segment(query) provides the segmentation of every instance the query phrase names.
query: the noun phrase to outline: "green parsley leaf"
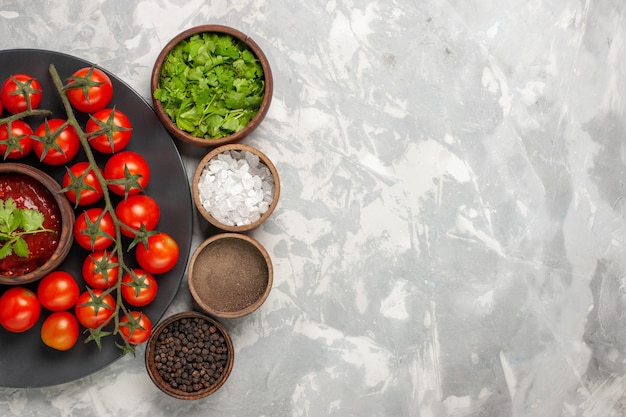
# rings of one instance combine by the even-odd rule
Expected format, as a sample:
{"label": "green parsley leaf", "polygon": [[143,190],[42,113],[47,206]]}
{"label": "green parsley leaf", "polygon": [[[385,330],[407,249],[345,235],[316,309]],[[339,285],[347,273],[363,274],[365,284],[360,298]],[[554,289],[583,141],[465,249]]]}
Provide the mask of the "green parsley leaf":
{"label": "green parsley leaf", "polygon": [[162,65],[158,88],[154,92],[154,98],[160,101],[167,115],[176,123],[179,128],[195,136],[208,139],[224,137],[243,129],[256,114],[260,108],[265,92],[265,82],[262,66],[254,54],[244,43],[229,35],[214,33],[204,33],[193,35],[177,44],[166,57]]}
{"label": "green parsley leaf", "polygon": [[20,237],[15,240],[13,244],[13,249],[14,253],[21,257],[26,257],[28,256],[30,252],[28,246],[28,245],[24,239]]}
{"label": "green parsley leaf", "polygon": [[0,200],[0,241],[4,242],[0,250],[0,259],[4,259],[14,253],[21,257],[27,257],[30,253],[27,242],[23,237],[30,234],[44,232],[53,232],[51,230],[44,228],[43,224],[45,219],[43,214],[37,210],[22,208],[18,208],[15,202],[11,197],[5,200]]}
{"label": "green parsley leaf", "polygon": [[32,232],[37,230],[43,228],[44,216],[41,212],[35,210],[29,209],[25,209],[20,211],[22,217],[21,222],[21,226],[24,232]]}
{"label": "green parsley leaf", "polygon": [[11,242],[6,242],[0,249],[0,259],[3,259],[12,254],[12,246]]}

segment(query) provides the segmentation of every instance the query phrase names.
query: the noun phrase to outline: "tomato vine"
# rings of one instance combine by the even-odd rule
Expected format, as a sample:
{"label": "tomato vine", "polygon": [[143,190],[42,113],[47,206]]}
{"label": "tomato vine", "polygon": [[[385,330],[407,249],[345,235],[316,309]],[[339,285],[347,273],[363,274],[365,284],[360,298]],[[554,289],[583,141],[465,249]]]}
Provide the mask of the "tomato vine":
{"label": "tomato vine", "polygon": [[[112,217],[114,228],[113,247],[107,251],[112,255],[116,255],[117,263],[117,279],[114,285],[102,290],[98,289],[92,290],[87,284],[87,291],[91,297],[87,303],[81,304],[101,308],[112,308],[110,316],[102,323],[92,328],[86,326],[88,334],[84,343],[93,342],[101,349],[101,338],[111,335],[120,335],[121,343],[115,342],[124,354],[135,352],[135,339],[127,336],[129,329],[150,330],[140,328],[147,318],[136,314],[126,306],[122,293],[122,278],[124,274],[133,274],[133,270],[124,260],[124,247],[122,239],[122,227],[127,235],[131,231],[134,238],[126,250],[130,250],[141,243],[148,248],[148,238],[159,232],[142,227],[135,229],[123,223],[116,213],[109,186],[112,185],[124,188],[126,198],[130,189],[138,186],[137,174],[126,172],[124,177],[108,180],[98,166],[90,142],[91,137],[96,134],[111,138],[112,133],[119,133],[120,128],[112,123],[99,123],[97,131],[88,134],[81,126],[76,117],[69,95],[73,88],[70,84],[82,85],[74,78],[70,78],[64,85],[53,63],[49,65],[49,73],[55,88],[61,101],[67,117],[62,124],[53,130],[58,131],[70,126],[77,135],[85,154],[87,167],[83,171],[95,176],[102,189],[103,204],[102,213],[97,222],[105,215]],[[29,101],[27,110],[0,119],[0,125],[7,124],[34,116],[50,117],[53,113],[49,110],[33,108]],[[84,187],[82,175],[70,175],[69,183],[62,191],[73,191],[77,193]],[[45,134],[38,140],[45,145],[44,153],[54,146],[49,137],[56,133],[47,128]],[[92,241],[102,233],[98,228],[87,228],[85,233]],[[105,300],[110,296],[114,296],[114,305],[110,306]]]}
{"label": "tomato vine", "polygon": [[[120,324],[123,318],[130,315],[130,311],[123,302],[122,291],[122,277],[124,273],[132,271],[126,264],[123,257],[124,249],[122,243],[121,223],[115,212],[115,207],[112,201],[110,191],[107,187],[108,183],[98,166],[87,136],[76,118],[73,108],[67,95],[67,91],[53,63],[49,68],[50,75],[60,97],[67,116],[67,123],[72,126],[77,133],[91,170],[101,185],[103,192],[104,206],[103,211],[112,217],[115,231],[114,242],[114,247],[111,253],[118,255],[118,279],[114,286],[104,290],[95,302],[101,302],[101,298],[111,293],[115,292],[115,306],[111,319],[95,328],[88,328],[89,334],[86,342],[93,341],[100,347],[101,343],[101,338],[111,333],[103,329],[113,320],[114,326],[113,335],[121,332]],[[136,246],[140,241],[147,245],[148,237],[157,232],[145,231],[138,232],[130,246]],[[134,353],[134,345],[122,336],[123,345],[117,343],[124,353]],[[107,134],[109,129],[113,129],[113,125],[101,126],[100,134]],[[134,176],[130,175],[125,179],[127,184],[135,184],[136,180]],[[89,232],[91,239],[95,239],[97,230]],[[131,185],[125,185],[128,189]],[[116,183],[121,182],[116,179]]]}

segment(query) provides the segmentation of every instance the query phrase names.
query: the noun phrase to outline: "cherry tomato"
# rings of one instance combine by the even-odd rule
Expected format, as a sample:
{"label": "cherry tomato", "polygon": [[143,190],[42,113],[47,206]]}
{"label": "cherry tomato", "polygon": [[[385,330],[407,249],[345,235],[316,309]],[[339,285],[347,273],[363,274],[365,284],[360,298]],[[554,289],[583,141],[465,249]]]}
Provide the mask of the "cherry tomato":
{"label": "cherry tomato", "polygon": [[139,194],[130,196],[119,202],[115,209],[115,214],[122,224],[129,227],[131,229],[121,226],[121,233],[128,237],[135,237],[135,230],[140,230],[143,224],[145,230],[154,230],[160,219],[160,208],[157,202],[152,198],[146,195]]}
{"label": "cherry tomato", "polygon": [[142,269],[153,274],[162,274],[172,269],[177,263],[179,256],[179,248],[175,240],[169,235],[163,232],[159,232],[147,238],[148,247],[142,242],[137,245],[135,253],[137,261]]}
{"label": "cherry tomato", "polygon": [[85,130],[90,144],[94,149],[100,152],[109,154],[120,151],[127,146],[130,141],[132,134],[132,126],[130,121],[126,115],[119,110],[108,108],[99,111],[92,115],[86,124]]}
{"label": "cherry tomato", "polygon": [[[113,87],[110,78],[100,69],[93,67],[86,67],[78,70],[68,79],[67,86],[71,87],[67,91],[67,96],[72,106],[79,111],[86,113],[94,113],[105,108],[111,100],[113,95]],[[73,82],[76,87],[72,87]]]}
{"label": "cherry tomato", "polygon": [[[100,200],[103,196],[103,190],[100,182],[93,169],[89,169],[90,167],[89,163],[85,161],[81,161],[76,163],[67,169],[62,181],[62,184],[65,195],[70,201],[78,206],[85,206],[93,204]],[[103,172],[98,168],[101,174]]]}
{"label": "cherry tomato", "polygon": [[32,141],[31,137],[33,131],[29,124],[28,124],[22,120],[15,120],[15,121],[0,125],[0,152],[4,157],[6,159],[15,159],[23,157],[30,153],[32,149]]}
{"label": "cherry tomato", "polygon": [[139,268],[135,268],[129,272],[125,273],[122,279],[122,283],[121,292],[124,299],[128,304],[135,306],[145,306],[152,302],[156,297],[158,290],[158,286],[157,281],[153,275]]}
{"label": "cherry tomato", "polygon": [[115,182],[107,185],[112,192],[118,195],[124,196],[137,194],[144,190],[148,184],[150,179],[150,170],[148,165],[144,158],[136,152],[130,151],[122,151],[111,156],[105,165],[104,170],[104,176],[106,180]]}
{"label": "cherry tomato", "polygon": [[15,287],[11,287],[0,296],[0,325],[10,332],[23,332],[33,327],[39,319],[41,311],[41,305],[35,293],[24,287],[19,286]]}
{"label": "cherry tomato", "polygon": [[40,161],[50,165],[64,165],[76,156],[81,146],[79,136],[71,125],[62,126],[67,122],[62,119],[50,119],[41,124],[35,131],[35,135],[33,139],[33,149]]}
{"label": "cherry tomato", "polygon": [[27,74],[16,74],[8,77],[0,88],[0,99],[8,111],[13,114],[25,111],[29,109],[34,109],[38,108],[41,101],[42,93],[41,86],[37,79]]}
{"label": "cherry tomato", "polygon": [[43,307],[49,310],[54,311],[68,310],[74,306],[80,293],[79,287],[72,275],[67,272],[58,270],[50,273],[43,278],[39,283],[37,289],[37,295]]}
{"label": "cherry tomato", "polygon": [[110,293],[104,295],[104,290],[98,289],[84,291],[78,298],[75,309],[76,316],[80,324],[87,328],[96,328],[108,322],[114,313],[115,305],[115,301],[113,297]]}
{"label": "cherry tomato", "polygon": [[131,344],[137,345],[146,342],[150,337],[152,330],[152,324],[149,318],[141,312],[135,311],[130,311],[129,313],[123,316],[120,320],[120,332],[123,338]]}
{"label": "cherry tomato", "polygon": [[71,313],[67,311],[56,311],[46,318],[43,323],[41,329],[41,339],[47,346],[60,351],[66,351],[72,348],[77,343],[79,332],[79,325],[75,316]]}
{"label": "cherry tomato", "polygon": [[93,288],[104,289],[109,288],[116,284],[119,278],[119,265],[117,256],[115,254],[105,251],[97,251],[88,255],[85,259],[82,266],[82,275],[84,280],[87,285]]}
{"label": "cherry tomato", "polygon": [[110,246],[114,241],[115,237],[115,227],[113,219],[110,213],[101,208],[91,208],[84,211],[76,217],[74,225],[74,237],[77,243],[83,248],[92,251],[96,251],[103,250]]}

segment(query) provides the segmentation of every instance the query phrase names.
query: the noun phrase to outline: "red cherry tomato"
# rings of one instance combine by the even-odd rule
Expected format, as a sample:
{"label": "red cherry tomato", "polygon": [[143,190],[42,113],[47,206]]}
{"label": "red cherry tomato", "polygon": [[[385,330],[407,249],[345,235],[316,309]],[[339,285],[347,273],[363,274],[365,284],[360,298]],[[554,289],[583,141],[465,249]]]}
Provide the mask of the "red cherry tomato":
{"label": "red cherry tomato", "polygon": [[111,156],[105,165],[104,170],[104,177],[109,182],[108,187],[113,193],[123,196],[137,194],[144,190],[148,184],[150,179],[150,169],[145,159],[138,153],[131,151],[122,151]]}
{"label": "red cherry tomato", "polygon": [[117,152],[125,148],[130,141],[132,134],[132,124],[126,115],[119,110],[107,108],[99,111],[92,115],[86,124],[85,130],[90,144],[94,149],[102,153],[112,153]]}
{"label": "red cherry tomato", "polygon": [[141,312],[135,311],[131,311],[120,319],[120,332],[123,338],[131,344],[137,345],[146,342],[150,337],[152,330],[152,324],[149,318]]}
{"label": "red cherry tomato", "polygon": [[64,271],[54,271],[44,277],[39,283],[37,289],[37,295],[43,307],[49,310],[54,311],[68,310],[74,306],[80,293],[79,287],[72,275]]}
{"label": "red cherry tomato", "polygon": [[98,289],[84,291],[78,298],[75,309],[76,316],[80,324],[87,328],[96,328],[108,322],[114,313],[115,305],[115,301],[113,297],[110,293],[104,294],[105,291]]}
{"label": "red cherry tomato", "polygon": [[111,100],[113,95],[113,87],[110,78],[100,69],[93,67],[86,67],[78,70],[68,79],[67,86],[71,88],[73,83],[76,87],[67,89],[67,96],[72,106],[79,111],[86,113],[94,113],[105,108]]}
{"label": "red cherry tomato", "polygon": [[0,152],[4,157],[6,159],[15,159],[23,157],[30,153],[32,149],[32,141],[31,136],[33,133],[32,127],[22,120],[15,120],[15,121],[0,125]]}
{"label": "red cherry tomato", "polygon": [[115,236],[115,227],[113,219],[110,213],[105,211],[101,208],[91,208],[84,211],[76,217],[74,225],[74,237],[77,243],[83,248],[92,251],[97,251],[106,249],[114,242]]}
{"label": "red cherry tomato", "polygon": [[34,109],[38,108],[41,101],[42,93],[41,86],[37,79],[27,74],[16,74],[8,77],[0,88],[0,99],[7,110],[13,114],[19,113],[29,109]]}
{"label": "red cherry tomato", "polygon": [[153,275],[139,268],[136,268],[131,271],[123,275],[121,291],[124,299],[130,305],[139,307],[147,305],[155,299],[158,291],[158,286],[157,281]]}
{"label": "red cherry tomato", "polygon": [[33,149],[38,158],[43,162],[50,165],[64,165],[73,159],[77,154],[81,146],[79,136],[71,125],[62,126],[67,122],[62,119],[50,119],[41,124],[35,131],[33,141]]}
{"label": "red cherry tomato", "polygon": [[43,323],[41,329],[41,339],[46,345],[57,350],[66,351],[72,348],[77,343],[79,332],[79,325],[75,316],[71,313],[67,311],[56,311],[46,318]]}
{"label": "red cherry tomato", "polygon": [[121,233],[128,237],[135,237],[135,230],[140,230],[143,224],[145,230],[154,230],[160,219],[160,208],[157,202],[152,198],[146,195],[132,195],[119,202],[115,209],[116,216],[120,222],[129,228],[121,226]]}
{"label": "red cherry tomato", "polygon": [[93,169],[90,169],[89,163],[85,161],[80,161],[68,168],[63,178],[62,183],[65,195],[70,201],[78,206],[85,206],[93,204],[100,200],[103,196],[103,190],[100,182]]}
{"label": "red cherry tomato", "polygon": [[82,267],[82,275],[84,280],[87,285],[93,288],[104,289],[109,288],[116,284],[119,278],[119,265],[117,255],[106,251],[97,251],[90,254],[85,258]]}
{"label": "red cherry tomato", "polygon": [[19,286],[15,287],[11,287],[0,296],[0,325],[10,332],[23,332],[33,327],[39,319],[41,311],[41,305],[35,293],[24,287]]}
{"label": "red cherry tomato", "polygon": [[142,242],[137,245],[135,254],[137,261],[142,269],[153,274],[162,274],[172,269],[177,263],[179,256],[179,248],[175,240],[169,235],[163,232],[159,232],[150,236],[147,239],[148,247]]}

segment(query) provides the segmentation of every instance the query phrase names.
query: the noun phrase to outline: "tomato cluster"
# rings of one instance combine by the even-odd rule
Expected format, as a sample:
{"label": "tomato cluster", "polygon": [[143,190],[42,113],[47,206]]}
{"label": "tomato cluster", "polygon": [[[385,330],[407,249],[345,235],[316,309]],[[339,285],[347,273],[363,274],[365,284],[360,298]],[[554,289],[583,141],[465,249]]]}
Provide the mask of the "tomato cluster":
{"label": "tomato cluster", "polygon": [[[21,118],[0,124],[0,154],[7,160],[19,159],[34,153],[41,163],[53,166],[65,165],[66,171],[61,184],[66,197],[76,206],[76,217],[73,232],[77,245],[86,251],[80,278],[59,270],[48,275],[39,282],[36,291],[21,286],[8,288],[0,297],[0,325],[10,332],[23,332],[33,328],[44,311],[50,312],[41,325],[41,338],[46,345],[58,350],[68,350],[77,342],[80,327],[99,330],[109,325],[118,310],[122,316],[118,317],[119,333],[130,344],[144,343],[150,335],[152,326],[149,318],[141,312],[131,309],[145,307],[156,298],[158,291],[157,275],[170,271],[178,263],[179,253],[177,242],[169,235],[156,229],[160,219],[160,206],[146,191],[150,181],[150,166],[140,154],[126,149],[132,138],[132,122],[122,111],[109,106],[113,96],[113,83],[104,72],[94,67],[80,68],[68,79],[63,91],[73,109],[90,116],[80,133],[67,119],[56,118],[47,119],[34,129]],[[4,110],[13,115],[39,108],[43,91],[37,79],[27,74],[15,74],[7,78],[0,88],[0,116]],[[73,161],[83,146],[107,159],[102,168],[89,161]],[[123,258],[132,248],[137,267],[129,267]],[[126,252],[120,250],[122,240],[131,241]],[[123,301],[121,310],[114,296]],[[81,132],[87,144],[81,141]]]}

